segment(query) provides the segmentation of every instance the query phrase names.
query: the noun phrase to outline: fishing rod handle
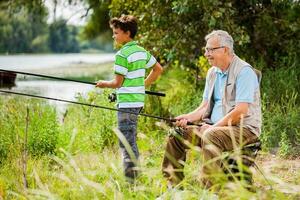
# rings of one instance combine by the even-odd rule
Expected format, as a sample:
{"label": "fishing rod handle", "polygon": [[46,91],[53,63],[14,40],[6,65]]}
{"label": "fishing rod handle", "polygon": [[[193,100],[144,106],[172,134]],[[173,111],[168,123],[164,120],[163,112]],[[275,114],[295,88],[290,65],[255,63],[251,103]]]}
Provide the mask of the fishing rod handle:
{"label": "fishing rod handle", "polygon": [[[204,123],[198,124],[194,124],[196,123],[190,122],[188,120],[187,125],[198,126],[202,126],[203,124]],[[174,119],[170,119],[170,122],[175,122],[179,120],[177,120],[173,118]]]}
{"label": "fishing rod handle", "polygon": [[164,93],[151,91],[147,91],[146,89],[145,93],[151,95],[160,96],[164,97],[167,95]]}

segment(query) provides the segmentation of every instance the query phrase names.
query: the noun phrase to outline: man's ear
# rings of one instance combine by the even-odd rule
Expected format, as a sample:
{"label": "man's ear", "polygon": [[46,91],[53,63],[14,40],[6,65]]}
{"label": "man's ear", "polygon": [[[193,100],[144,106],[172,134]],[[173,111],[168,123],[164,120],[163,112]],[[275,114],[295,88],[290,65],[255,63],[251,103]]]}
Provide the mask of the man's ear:
{"label": "man's ear", "polygon": [[229,54],[230,52],[229,48],[225,46],[224,48],[225,52],[225,53]]}

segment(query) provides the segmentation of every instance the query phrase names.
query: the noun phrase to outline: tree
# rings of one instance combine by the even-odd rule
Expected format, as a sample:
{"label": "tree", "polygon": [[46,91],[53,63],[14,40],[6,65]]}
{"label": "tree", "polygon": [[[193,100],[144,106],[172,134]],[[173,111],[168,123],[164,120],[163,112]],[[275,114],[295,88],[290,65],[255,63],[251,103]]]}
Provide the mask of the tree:
{"label": "tree", "polygon": [[[14,1],[0,2],[0,25],[1,23],[0,32],[0,52],[16,53],[23,52],[35,52],[41,49],[41,47],[46,45],[45,40],[38,39],[36,38],[45,38],[47,31],[46,17],[47,15],[46,9],[42,0],[24,1],[26,2],[18,0]],[[32,42],[35,40],[33,44]],[[37,40],[39,40],[38,44]]]}
{"label": "tree", "polygon": [[101,34],[105,34],[105,32],[110,31],[109,24],[109,22],[108,24],[110,18],[109,13],[109,6],[111,2],[110,0],[101,0],[103,1],[95,0],[87,0],[89,7],[87,11],[87,13],[91,10],[93,11],[87,24],[84,28],[83,36],[84,34],[85,38],[93,39],[100,35]]}
{"label": "tree", "polygon": [[133,14],[139,18],[140,29],[139,34],[140,40],[145,47],[152,50],[157,55],[162,55],[166,61],[173,61],[177,60],[185,68],[194,71],[198,71],[194,64],[195,60],[195,52],[200,52],[205,43],[204,36],[211,31],[215,29],[222,29],[227,31],[234,37],[236,50],[242,57],[246,57],[249,61],[256,60],[261,60],[264,65],[257,67],[276,68],[278,62],[287,57],[294,59],[299,59],[300,23],[300,1],[260,0],[243,1],[231,0],[222,1],[212,0],[177,0],[163,1],[155,0],[147,1],[135,0],[131,1],[121,0],[113,0],[110,6],[112,16],[119,16],[122,14]]}
{"label": "tree", "polygon": [[63,53],[75,52],[79,52],[80,51],[77,39],[76,40],[77,32],[77,31],[75,27],[70,26],[70,28],[66,25],[66,20],[62,19],[58,19],[58,20],[53,22],[49,27],[49,47],[52,52]]}

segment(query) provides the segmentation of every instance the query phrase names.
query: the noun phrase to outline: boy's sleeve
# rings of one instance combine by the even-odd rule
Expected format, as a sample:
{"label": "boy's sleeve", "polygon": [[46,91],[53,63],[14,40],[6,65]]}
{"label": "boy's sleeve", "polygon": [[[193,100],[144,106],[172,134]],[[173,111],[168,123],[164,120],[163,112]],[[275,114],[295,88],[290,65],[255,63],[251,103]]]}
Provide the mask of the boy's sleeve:
{"label": "boy's sleeve", "polygon": [[114,73],[117,74],[123,75],[123,76],[127,75],[128,71],[127,66],[127,59],[124,57],[118,54],[115,57],[114,69]]}
{"label": "boy's sleeve", "polygon": [[154,56],[152,56],[148,51],[147,53],[147,58],[146,65],[146,69],[153,67],[156,63],[157,61]]}

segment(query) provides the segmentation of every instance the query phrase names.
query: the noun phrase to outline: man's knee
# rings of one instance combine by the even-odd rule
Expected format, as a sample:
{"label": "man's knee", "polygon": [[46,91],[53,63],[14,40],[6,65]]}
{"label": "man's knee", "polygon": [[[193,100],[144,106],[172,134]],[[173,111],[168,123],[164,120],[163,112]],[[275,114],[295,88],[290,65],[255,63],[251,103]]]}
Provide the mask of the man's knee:
{"label": "man's knee", "polygon": [[180,152],[184,151],[184,147],[182,146],[184,146],[182,140],[183,142],[183,137],[180,135],[169,135],[167,139],[166,150],[166,152],[170,154],[171,155],[178,153],[176,152]]}
{"label": "man's knee", "polygon": [[207,129],[202,133],[201,137],[203,144],[214,144],[217,139],[217,133],[218,135],[217,131],[216,131],[213,129]]}
{"label": "man's knee", "polygon": [[218,155],[221,153],[222,145],[222,139],[217,136],[219,135],[218,131],[217,131],[213,129],[206,129],[202,134],[201,138],[202,142],[201,141],[202,149],[204,154],[209,153],[214,155]]}

